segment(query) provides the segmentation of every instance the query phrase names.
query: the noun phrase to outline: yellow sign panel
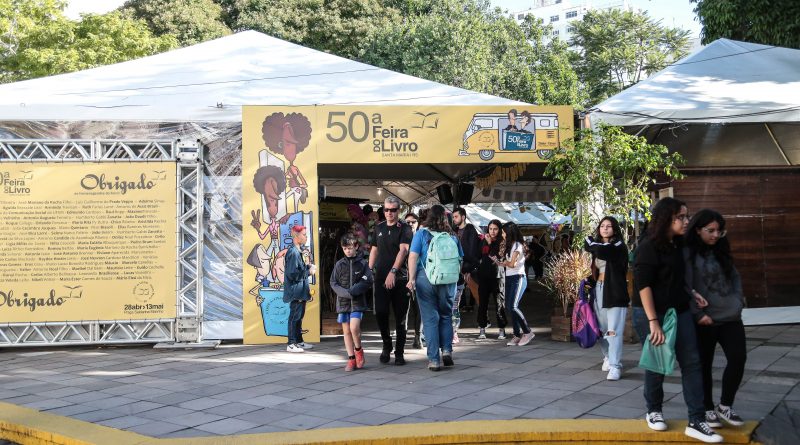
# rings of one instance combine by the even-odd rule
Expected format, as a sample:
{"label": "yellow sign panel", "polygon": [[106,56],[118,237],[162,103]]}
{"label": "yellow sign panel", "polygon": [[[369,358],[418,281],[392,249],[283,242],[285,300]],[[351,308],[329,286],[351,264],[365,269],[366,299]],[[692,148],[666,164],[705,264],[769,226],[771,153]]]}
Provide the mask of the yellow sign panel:
{"label": "yellow sign panel", "polygon": [[[297,223],[306,226],[309,237],[304,251],[318,264],[317,242],[319,218],[317,164],[420,163],[543,162],[551,157],[564,140],[573,136],[572,108],[564,106],[541,107],[519,106],[245,106],[243,113],[243,220],[243,297],[244,341],[248,343],[271,343],[286,342],[289,305],[283,302],[283,260],[287,248],[291,243],[290,228]],[[317,341],[319,337],[320,313],[318,277],[311,277],[312,301],[308,304],[303,323],[306,341]]]}
{"label": "yellow sign panel", "polygon": [[0,248],[4,254],[0,266],[0,322],[29,322],[172,318],[176,315],[176,206],[175,202],[176,168],[173,163],[77,164],[1,163],[0,168],[0,212],[4,216],[0,228]]}
{"label": "yellow sign panel", "polygon": [[[283,107],[283,109],[302,114],[308,118],[315,135],[314,140],[319,163],[458,163],[502,162],[527,163],[546,162],[561,145],[563,141],[573,136],[573,109],[567,106],[515,106],[331,106]],[[264,109],[259,107],[247,107],[252,110]]]}

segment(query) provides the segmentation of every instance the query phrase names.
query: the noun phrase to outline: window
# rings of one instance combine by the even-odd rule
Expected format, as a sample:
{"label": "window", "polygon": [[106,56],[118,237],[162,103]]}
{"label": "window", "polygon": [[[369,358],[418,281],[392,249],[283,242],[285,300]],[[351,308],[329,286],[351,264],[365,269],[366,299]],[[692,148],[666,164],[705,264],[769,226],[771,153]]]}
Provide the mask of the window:
{"label": "window", "polygon": [[524,19],[525,15],[525,14],[520,13],[522,14],[518,14],[517,19],[520,20]]}
{"label": "window", "polygon": [[578,13],[577,11],[568,11],[570,12],[566,12],[565,17],[566,19],[573,18],[577,17]]}
{"label": "window", "polygon": [[560,4],[562,1],[563,0],[555,0],[555,4]]}
{"label": "window", "polygon": [[555,15],[550,17],[550,21],[551,23],[554,22],[559,21],[559,15]]}
{"label": "window", "polygon": [[560,31],[558,30],[554,30],[552,33],[553,36],[558,36],[560,33]]}
{"label": "window", "polygon": [[575,31],[575,27],[573,26],[569,26],[566,28],[566,32],[569,33],[574,33]]}

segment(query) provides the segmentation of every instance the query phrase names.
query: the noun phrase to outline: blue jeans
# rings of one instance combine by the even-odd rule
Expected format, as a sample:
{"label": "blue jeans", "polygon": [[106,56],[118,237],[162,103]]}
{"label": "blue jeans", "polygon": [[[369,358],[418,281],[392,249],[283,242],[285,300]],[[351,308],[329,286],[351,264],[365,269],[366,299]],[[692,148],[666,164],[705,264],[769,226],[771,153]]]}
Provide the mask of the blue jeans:
{"label": "blue jeans", "polygon": [[527,275],[512,275],[506,277],[505,286],[505,295],[506,313],[510,315],[514,336],[520,337],[522,333],[529,334],[531,330],[519,306],[520,301],[527,286]]}
{"label": "blue jeans", "polygon": [[[691,311],[687,310],[677,315],[677,322],[675,351],[677,360],[680,366],[683,391],[683,396],[688,409],[688,417],[691,422],[705,421],[705,411],[703,401],[703,389],[702,370],[694,322]],[[646,370],[645,375],[644,394],[648,412],[662,411],[662,407],[664,395],[663,389],[664,375]],[[634,327],[642,342],[646,341],[646,336],[650,333],[647,315],[642,307],[633,307],[632,319]],[[663,324],[664,313],[657,314],[659,322]]]}
{"label": "blue jeans", "polygon": [[[603,335],[598,342],[604,357],[608,359],[609,366],[621,369],[622,365],[621,361],[623,345],[623,334],[627,311],[627,307],[621,307],[603,308],[603,294],[604,282],[598,282],[595,288],[596,298],[595,296],[594,307],[600,329]],[[614,331],[616,335],[608,335],[609,331]]]}
{"label": "blue jeans", "polygon": [[416,276],[416,293],[421,315],[424,333],[427,346],[427,355],[429,360],[439,362],[440,356],[440,349],[447,354],[452,352],[453,329],[452,320],[453,304],[456,291],[456,284],[438,285],[432,285],[428,279],[424,270],[420,269]]}
{"label": "blue jeans", "polygon": [[302,321],[305,313],[306,301],[296,300],[292,300],[290,303],[290,308],[288,320],[288,340],[287,344],[295,344],[303,342],[302,333]]}

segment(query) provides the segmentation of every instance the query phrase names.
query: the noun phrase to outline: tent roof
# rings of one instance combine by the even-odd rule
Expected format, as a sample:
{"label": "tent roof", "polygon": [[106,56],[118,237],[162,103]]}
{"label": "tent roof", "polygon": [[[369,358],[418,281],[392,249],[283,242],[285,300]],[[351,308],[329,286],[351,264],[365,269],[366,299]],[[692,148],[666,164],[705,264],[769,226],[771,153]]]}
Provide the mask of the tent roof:
{"label": "tent roof", "polygon": [[173,121],[240,122],[242,105],[387,104],[465,105],[518,104],[514,101],[444,85],[364,64],[294,44],[253,31],[246,31],[203,43],[135,60],[78,72],[0,85],[0,120],[41,120]]}
{"label": "tent roof", "polygon": [[551,224],[565,224],[571,221],[570,217],[557,213],[553,209],[542,203],[538,202],[531,202],[527,203],[474,203],[464,206],[469,221],[481,227],[486,226],[493,219],[497,219],[504,223],[510,221],[514,222],[520,226],[524,226],[545,227]]}
{"label": "tent roof", "polygon": [[800,50],[720,39],[659,72],[599,104],[590,115],[592,122],[600,121],[614,125],[630,126],[677,122],[730,123],[759,122],[800,122]]}

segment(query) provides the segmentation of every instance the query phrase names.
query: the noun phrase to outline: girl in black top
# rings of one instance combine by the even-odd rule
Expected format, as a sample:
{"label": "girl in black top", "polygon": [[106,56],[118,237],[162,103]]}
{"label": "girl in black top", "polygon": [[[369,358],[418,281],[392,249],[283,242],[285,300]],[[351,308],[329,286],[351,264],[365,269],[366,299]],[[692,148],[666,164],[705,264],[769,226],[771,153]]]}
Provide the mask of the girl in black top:
{"label": "girl in black top", "polygon": [[[685,264],[682,249],[683,236],[687,230],[689,219],[687,206],[683,202],[673,198],[662,198],[654,207],[647,235],[637,249],[634,267],[634,280],[636,291],[633,301],[633,324],[643,342],[650,333],[649,341],[656,347],[665,343],[665,337],[661,324],[668,309],[675,309],[677,316],[675,354],[680,366],[684,400],[688,408],[689,423],[685,430],[685,435],[707,442],[720,442],[724,439],[706,423],[705,412],[702,398],[703,390],[701,366],[694,323],[689,306],[691,297],[685,284]],[[664,375],[645,370],[644,394],[647,406],[646,424],[653,430],[662,431],[667,429],[662,412]]]}
{"label": "girl in black top", "polygon": [[477,317],[480,330],[478,339],[486,339],[486,329],[488,325],[488,308],[490,297],[494,294],[496,303],[496,318],[499,330],[498,339],[505,339],[506,318],[503,295],[498,276],[498,267],[491,258],[499,256],[500,245],[502,241],[501,229],[502,223],[495,218],[487,225],[487,232],[481,243],[481,257],[478,270],[479,307]]}
{"label": "girl in black top", "polygon": [[620,380],[622,371],[622,362],[623,334],[627,312],[627,308],[630,301],[627,289],[628,249],[623,240],[619,223],[614,217],[606,216],[600,221],[594,235],[585,238],[584,249],[592,255],[593,277],[596,283],[595,288],[594,307],[603,336],[599,342],[604,357],[602,370],[608,371],[607,380]]}
{"label": "girl in black top", "polygon": [[[741,315],[744,305],[744,299],[740,277],[733,263],[725,228],[725,219],[716,211],[705,209],[695,214],[689,225],[687,236],[687,284],[696,297],[692,302],[692,310],[695,319],[703,373],[704,401],[707,422],[712,426],[722,426],[720,419],[734,426],[745,424],[732,408],[735,396],[743,377],[746,359],[746,337]],[[722,388],[720,404],[715,406],[712,397],[712,368],[717,342],[722,346],[727,362],[722,378]]]}

